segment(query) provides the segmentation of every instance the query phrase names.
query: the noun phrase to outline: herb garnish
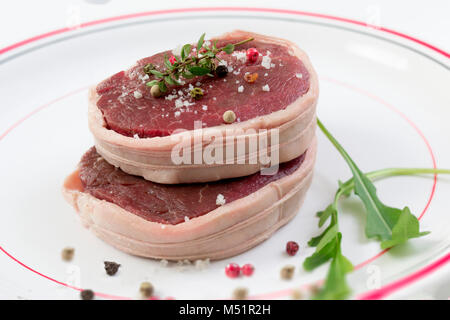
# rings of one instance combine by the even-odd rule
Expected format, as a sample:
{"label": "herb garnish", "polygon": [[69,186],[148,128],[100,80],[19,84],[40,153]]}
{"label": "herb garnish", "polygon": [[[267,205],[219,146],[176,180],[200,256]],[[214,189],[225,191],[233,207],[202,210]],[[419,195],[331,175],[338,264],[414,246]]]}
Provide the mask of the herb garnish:
{"label": "herb garnish", "polygon": [[304,270],[313,270],[331,259],[331,264],[324,285],[314,298],[319,299],[345,299],[351,293],[346,281],[346,275],[354,269],[351,263],[342,253],[341,246],[342,235],[339,230],[338,219],[338,200],[343,196],[349,196],[353,190],[360,199],[367,212],[367,216],[365,232],[368,238],[373,238],[381,242],[381,249],[387,249],[399,244],[405,243],[408,239],[424,236],[430,232],[419,232],[419,221],[410,211],[408,207],[401,209],[389,207],[382,203],[376,193],[376,189],[371,180],[393,176],[421,174],[450,174],[450,170],[442,169],[418,168],[392,168],[379,170],[364,174],[358,167],[345,150],[325,127],[318,118],[318,126],[339,152],[347,163],[354,177],[343,183],[341,181],[333,201],[325,210],[317,213],[320,228],[330,219],[329,225],[322,234],[313,238],[307,243],[311,246],[316,247],[316,251],[303,262]]}
{"label": "herb garnish", "polygon": [[249,38],[233,44],[228,44],[219,48],[216,47],[217,40],[213,42],[212,47],[206,45],[204,39],[206,33],[203,33],[197,43],[195,54],[191,54],[193,48],[191,44],[185,44],[181,50],[181,56],[173,56],[169,59],[166,54],[164,58],[164,64],[166,68],[164,71],[159,71],[154,68],[147,67],[145,72],[153,74],[157,79],[147,82],[146,85],[150,87],[157,85],[162,93],[167,91],[167,85],[183,85],[178,81],[181,76],[186,79],[190,79],[195,77],[207,75],[212,76],[215,68],[214,60],[221,61],[217,56],[218,53],[223,52],[230,54],[234,51],[235,47],[254,40],[254,38]]}

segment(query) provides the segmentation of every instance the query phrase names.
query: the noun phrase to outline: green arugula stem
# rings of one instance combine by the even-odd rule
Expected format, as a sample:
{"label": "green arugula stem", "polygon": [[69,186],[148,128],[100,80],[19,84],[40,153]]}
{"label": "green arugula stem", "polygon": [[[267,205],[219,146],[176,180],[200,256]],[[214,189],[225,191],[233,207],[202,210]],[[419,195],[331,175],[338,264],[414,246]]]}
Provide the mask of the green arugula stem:
{"label": "green arugula stem", "polygon": [[[422,168],[388,168],[364,173],[368,178],[373,181],[390,177],[398,176],[428,174],[450,174],[450,169],[444,169]],[[354,179],[350,178],[345,182],[341,184],[340,190],[336,193],[334,201],[336,203],[339,198],[344,194],[353,191],[354,187]]]}

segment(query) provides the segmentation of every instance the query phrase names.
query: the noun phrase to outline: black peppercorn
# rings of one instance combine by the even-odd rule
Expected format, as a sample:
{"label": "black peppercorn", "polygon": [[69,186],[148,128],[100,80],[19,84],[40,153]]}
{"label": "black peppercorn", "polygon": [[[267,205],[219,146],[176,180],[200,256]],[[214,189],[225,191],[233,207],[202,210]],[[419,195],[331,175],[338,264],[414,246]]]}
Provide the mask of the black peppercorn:
{"label": "black peppercorn", "polygon": [[93,300],[94,296],[94,292],[92,290],[88,289],[86,290],[82,290],[80,294],[81,299],[84,300]]}
{"label": "black peppercorn", "polygon": [[112,276],[116,274],[120,266],[121,265],[114,262],[104,261],[104,266],[105,270],[108,275]]}
{"label": "black peppercorn", "polygon": [[228,71],[227,67],[223,65],[220,65],[216,67],[215,72],[217,76],[217,77],[221,78],[225,77],[228,73]]}

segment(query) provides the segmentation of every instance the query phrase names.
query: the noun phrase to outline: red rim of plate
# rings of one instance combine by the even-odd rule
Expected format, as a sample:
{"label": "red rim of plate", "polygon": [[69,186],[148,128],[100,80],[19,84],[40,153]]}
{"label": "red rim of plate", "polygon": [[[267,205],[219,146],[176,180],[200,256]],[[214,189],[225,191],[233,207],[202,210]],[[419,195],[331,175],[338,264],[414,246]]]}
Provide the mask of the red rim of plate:
{"label": "red rim of plate", "polygon": [[[85,28],[106,23],[148,16],[179,13],[218,11],[234,11],[261,12],[285,14],[298,15],[324,19],[337,21],[376,30],[400,37],[427,48],[447,58],[450,58],[450,54],[447,52],[419,39],[397,31],[379,26],[372,25],[359,21],[351,19],[317,13],[294,10],[267,8],[237,7],[200,7],[198,8],[184,8],[142,12],[117,16],[95,20],[80,24],[77,29]],[[418,280],[435,271],[450,261],[450,253],[419,270],[398,280],[386,285],[379,289],[367,292],[359,296],[360,299],[381,299],[394,292]],[[34,42],[60,34],[75,30],[72,28],[66,27],[38,35],[21,41],[0,49],[0,55]],[[372,95],[377,100],[390,108],[397,113],[409,123],[419,134],[425,142],[432,158],[434,168],[436,168],[436,160],[430,145],[426,138],[417,126],[413,123],[402,113],[381,99]],[[83,289],[66,284],[43,274],[26,265],[13,256],[0,246],[0,250],[7,256],[25,268],[47,279],[59,284],[79,291]],[[53,101],[36,109],[26,116],[14,124],[2,134],[0,136],[0,140],[3,138],[17,126],[35,113],[56,101]],[[435,175],[432,189],[427,203],[423,211],[419,217],[420,220],[427,210],[434,195],[437,181],[437,175]],[[372,262],[388,251],[384,250],[373,257],[356,266],[356,270]],[[112,299],[129,299],[129,298],[117,296],[96,292],[96,296]],[[257,296],[261,298],[273,298],[279,296],[280,292],[272,294],[270,293]],[[80,89],[71,94],[81,91]],[[360,92],[368,95],[368,93]],[[59,100],[64,97],[56,99]]]}

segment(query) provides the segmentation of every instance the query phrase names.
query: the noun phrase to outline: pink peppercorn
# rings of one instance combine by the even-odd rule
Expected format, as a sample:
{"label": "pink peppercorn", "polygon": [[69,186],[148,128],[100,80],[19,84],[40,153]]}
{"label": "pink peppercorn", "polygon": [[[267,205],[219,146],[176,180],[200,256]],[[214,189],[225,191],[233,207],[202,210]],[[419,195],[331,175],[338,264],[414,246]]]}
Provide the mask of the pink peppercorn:
{"label": "pink peppercorn", "polygon": [[257,61],[259,54],[259,52],[254,48],[250,48],[246,50],[247,60],[250,63],[255,63]]}
{"label": "pink peppercorn", "polygon": [[246,264],[242,266],[241,271],[243,275],[247,276],[251,276],[254,272],[254,266],[251,264]]}
{"label": "pink peppercorn", "polygon": [[174,57],[173,55],[169,58],[169,62],[173,65],[176,61],[175,55]]}
{"label": "pink peppercorn", "polygon": [[288,255],[293,256],[296,254],[299,249],[299,245],[296,242],[292,241],[288,241],[286,245],[286,251]]}
{"label": "pink peppercorn", "polygon": [[233,278],[239,277],[241,269],[239,265],[235,263],[231,263],[227,265],[225,269],[225,273],[228,277]]}

